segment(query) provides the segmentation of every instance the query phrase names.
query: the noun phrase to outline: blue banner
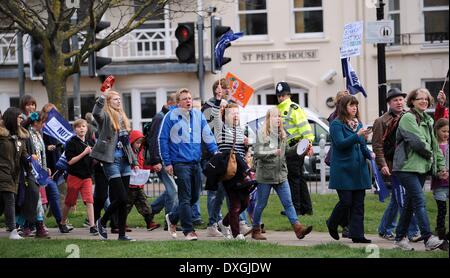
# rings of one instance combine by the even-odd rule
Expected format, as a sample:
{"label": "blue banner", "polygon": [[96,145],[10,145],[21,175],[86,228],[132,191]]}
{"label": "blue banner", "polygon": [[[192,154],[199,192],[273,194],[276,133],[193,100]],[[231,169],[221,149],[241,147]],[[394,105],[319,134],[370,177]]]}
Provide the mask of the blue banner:
{"label": "blue banner", "polygon": [[32,172],[34,176],[37,183],[41,186],[46,186],[48,183],[48,179],[50,179],[50,178],[47,171],[40,166],[39,161],[35,160],[30,156],[29,155],[27,159],[30,163],[32,168]]}
{"label": "blue banner", "polygon": [[372,158],[370,161],[372,169],[373,174],[375,179],[375,184],[377,187],[378,194],[379,196],[379,200],[380,202],[384,202],[385,198],[389,196],[389,192],[385,185],[382,177],[378,170],[378,169],[374,160]]}
{"label": "blue banner", "polygon": [[257,187],[255,187],[255,188],[249,195],[249,203],[247,209],[247,211],[249,215],[251,218],[251,219],[253,223],[253,219],[254,211],[256,206],[257,200]]}
{"label": "blue banner", "polygon": [[392,191],[392,198],[395,198],[399,207],[403,208],[404,207],[405,189],[401,184],[397,177],[393,175],[391,175]]}
{"label": "blue banner", "polygon": [[229,30],[229,31],[222,35],[219,39],[215,47],[215,52],[214,50],[215,56],[215,60],[216,66],[217,68],[221,68],[223,61],[223,57],[225,49],[229,46],[230,46],[231,42],[243,36],[242,32],[235,33],[234,34],[232,30]]}
{"label": "blue banner", "polygon": [[68,168],[68,163],[67,159],[65,155],[65,152],[63,152],[60,157],[56,163],[56,168],[57,170],[61,170],[66,171]]}
{"label": "blue banner", "polygon": [[43,133],[56,139],[65,145],[70,138],[74,136],[73,130],[69,122],[64,119],[64,117],[53,108],[48,112],[48,116],[43,129]]}
{"label": "blue banner", "polygon": [[350,93],[350,94],[354,95],[360,92],[366,97],[367,97],[367,95],[354,70],[351,65],[350,60],[350,58],[342,58],[341,61],[342,63],[343,77],[346,78],[346,85],[347,89]]}

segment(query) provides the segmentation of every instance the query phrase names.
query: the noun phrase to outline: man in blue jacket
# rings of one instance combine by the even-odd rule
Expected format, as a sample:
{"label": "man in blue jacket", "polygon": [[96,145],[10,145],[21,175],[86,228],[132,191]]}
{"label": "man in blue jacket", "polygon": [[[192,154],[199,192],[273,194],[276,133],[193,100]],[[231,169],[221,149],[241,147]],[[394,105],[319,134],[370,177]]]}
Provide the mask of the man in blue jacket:
{"label": "man in blue jacket", "polygon": [[180,220],[184,235],[187,240],[197,240],[197,235],[195,232],[192,221],[192,211],[191,207],[199,198],[202,184],[201,179],[201,167],[200,162],[202,154],[201,144],[205,144],[207,150],[212,154],[216,153],[218,149],[213,135],[204,116],[199,110],[193,109],[191,92],[184,88],[179,90],[176,95],[177,104],[178,108],[170,111],[165,115],[161,128],[159,136],[160,155],[164,164],[166,172],[174,177],[178,187],[178,192],[179,206],[177,212],[172,212],[166,215],[166,220],[169,226],[168,230],[173,238],[177,238],[176,229],[176,223]]}

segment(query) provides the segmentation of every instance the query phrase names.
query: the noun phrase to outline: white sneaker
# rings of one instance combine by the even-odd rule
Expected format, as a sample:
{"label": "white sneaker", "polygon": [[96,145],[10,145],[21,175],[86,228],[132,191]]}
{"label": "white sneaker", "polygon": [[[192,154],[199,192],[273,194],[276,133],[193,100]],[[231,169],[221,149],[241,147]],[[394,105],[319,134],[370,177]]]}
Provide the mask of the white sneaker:
{"label": "white sneaker", "polygon": [[229,226],[228,227],[223,224],[222,220],[221,219],[218,223],[218,225],[224,237],[228,239],[232,239],[232,235],[231,230]]}
{"label": "white sneaker", "polygon": [[242,234],[238,234],[235,238],[235,240],[241,240],[245,241],[246,240],[244,235]]}
{"label": "white sneaker", "polygon": [[248,226],[245,222],[246,221],[240,221],[239,224],[239,230],[240,234],[243,234],[244,235],[248,233],[252,228]]}
{"label": "white sneaker", "polygon": [[409,243],[408,239],[406,237],[399,241],[395,241],[394,244],[395,248],[398,248],[407,251],[414,251],[414,249]]}
{"label": "white sneaker", "polygon": [[194,241],[198,240],[198,237],[196,233],[195,232],[192,232],[188,233],[185,237],[186,240],[190,241]]}
{"label": "white sneaker", "polygon": [[216,223],[211,226],[207,227],[207,232],[206,230],[207,237],[221,237],[225,236],[217,229],[217,223]]}
{"label": "white sneaker", "polygon": [[433,235],[431,235],[425,243],[426,252],[427,251],[431,251],[436,249],[440,247],[443,242],[443,240],[439,240],[439,238]]}
{"label": "white sneaker", "polygon": [[17,229],[15,229],[11,231],[9,237],[9,239],[14,240],[19,240],[24,238],[22,237],[18,234]]}
{"label": "white sneaker", "polygon": [[170,220],[169,218],[169,214],[166,214],[165,217],[166,221],[168,225],[168,232],[174,240],[175,238],[176,240],[177,236],[176,225],[173,225]]}

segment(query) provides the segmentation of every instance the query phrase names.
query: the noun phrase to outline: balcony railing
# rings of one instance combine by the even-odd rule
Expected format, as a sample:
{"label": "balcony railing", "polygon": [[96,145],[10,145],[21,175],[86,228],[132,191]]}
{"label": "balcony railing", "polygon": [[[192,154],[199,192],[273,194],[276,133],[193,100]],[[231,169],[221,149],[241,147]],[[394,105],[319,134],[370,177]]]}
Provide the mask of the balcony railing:
{"label": "balcony railing", "polygon": [[146,59],[152,60],[157,59],[167,59],[175,57],[176,40],[174,36],[174,29],[136,29],[115,42],[108,48],[108,52],[114,61],[139,60]]}
{"label": "balcony railing", "polygon": [[[174,29],[163,29],[136,29],[113,43],[102,51],[102,56],[107,56],[112,57],[113,61],[117,61],[156,60],[168,59],[175,58],[175,50],[177,41],[174,35]],[[17,64],[16,46],[16,38],[14,33],[0,33],[0,65]],[[24,62],[28,64],[29,58],[29,45],[27,36],[24,36]],[[79,44],[83,43],[80,37]]]}
{"label": "balcony railing", "polygon": [[433,44],[437,44],[448,43],[449,39],[449,34],[445,32],[436,32],[432,33],[408,33],[396,34],[395,37],[395,43],[389,45],[414,45]]}

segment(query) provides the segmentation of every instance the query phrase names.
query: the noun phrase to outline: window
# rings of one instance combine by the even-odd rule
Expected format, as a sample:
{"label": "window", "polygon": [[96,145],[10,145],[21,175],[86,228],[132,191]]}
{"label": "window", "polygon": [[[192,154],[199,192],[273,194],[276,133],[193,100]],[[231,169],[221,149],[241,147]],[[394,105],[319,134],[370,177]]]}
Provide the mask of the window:
{"label": "window", "polygon": [[245,36],[261,35],[267,35],[267,15],[266,0],[239,0],[238,3],[239,29],[242,33],[243,31]]}
{"label": "window", "polygon": [[[165,37],[170,35],[166,29],[165,31],[165,13],[164,6],[158,3],[158,1],[154,1],[149,7],[145,8],[141,15],[144,15],[150,13],[152,14],[150,18],[143,23],[137,30],[142,29],[148,29],[144,32],[140,32],[136,31],[137,47],[138,52],[143,53],[147,53],[157,51],[161,55],[163,54],[166,48],[165,41]],[[134,11],[137,12],[146,1],[142,0],[134,0]],[[137,20],[143,17],[142,16],[138,16]],[[168,28],[170,28],[170,22],[167,23],[169,24]],[[148,30],[153,29],[155,30]]]}
{"label": "window", "polygon": [[132,106],[131,97],[131,93],[124,93],[122,94],[122,98],[123,108],[125,113],[130,120],[132,119]]}
{"label": "window", "polygon": [[[437,96],[439,92],[442,88],[444,80],[434,80],[432,81],[424,81],[424,87],[427,88],[434,99],[435,101],[435,106],[437,101]],[[445,88],[444,87],[444,92],[448,92],[449,88],[449,84],[447,81]],[[449,103],[448,97],[446,101],[448,107],[448,101]]]}
{"label": "window", "polygon": [[424,0],[423,5],[424,21],[425,41],[433,43],[434,42],[441,42],[449,40],[449,0]]}
{"label": "window", "polygon": [[400,90],[401,92],[402,88],[401,81],[388,81],[387,84],[388,82],[388,87],[387,89],[388,91],[393,88],[396,88]]}
{"label": "window", "polygon": [[10,107],[12,107],[21,108],[19,107],[20,103],[20,97],[10,97]]}
{"label": "window", "polygon": [[323,134],[324,134],[326,142],[330,142],[331,141],[330,137],[329,132],[317,123],[311,120],[309,120],[309,123],[311,128],[314,133],[314,140],[312,144],[316,146],[317,145],[318,147],[321,138],[320,135]]}
{"label": "window", "polygon": [[394,21],[394,35],[395,33],[394,41],[393,45],[397,45],[401,43],[401,39],[400,18],[400,5],[399,0],[389,0],[388,9],[388,18]]}
{"label": "window", "polygon": [[141,118],[150,120],[154,117],[157,112],[156,101],[156,94],[154,93],[147,93],[147,92],[141,94]]}
{"label": "window", "polygon": [[[94,108],[96,97],[95,99],[95,94],[85,94],[80,96],[81,115],[84,119],[84,115],[88,112],[92,112],[93,106]],[[74,107],[73,96],[69,96],[68,99],[68,103],[69,121],[73,121],[75,120],[74,113]]]}
{"label": "window", "polygon": [[304,34],[323,33],[323,9],[321,0],[293,0],[293,5],[294,29],[294,33],[298,35],[299,34]]}

